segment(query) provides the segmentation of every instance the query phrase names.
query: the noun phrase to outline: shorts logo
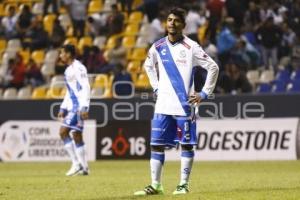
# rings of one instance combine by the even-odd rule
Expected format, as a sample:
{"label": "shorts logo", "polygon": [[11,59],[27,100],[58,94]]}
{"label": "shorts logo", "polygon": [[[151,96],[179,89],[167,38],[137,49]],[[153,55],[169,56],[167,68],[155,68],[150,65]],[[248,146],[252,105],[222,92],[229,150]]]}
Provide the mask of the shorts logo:
{"label": "shorts logo", "polygon": [[189,131],[189,122],[185,122],[184,125],[184,131],[187,132]]}
{"label": "shorts logo", "polygon": [[184,138],[187,142],[188,141],[192,138],[191,137],[189,132],[184,134]]}

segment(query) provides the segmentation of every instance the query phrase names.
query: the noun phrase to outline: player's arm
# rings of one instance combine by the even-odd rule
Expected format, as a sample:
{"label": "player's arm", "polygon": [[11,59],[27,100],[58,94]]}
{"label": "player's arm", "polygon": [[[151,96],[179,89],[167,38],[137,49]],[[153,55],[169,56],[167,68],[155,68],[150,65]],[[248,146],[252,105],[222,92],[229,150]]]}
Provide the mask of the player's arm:
{"label": "player's arm", "polygon": [[57,118],[58,116],[58,120],[59,118],[60,120],[64,118],[67,112],[67,108],[68,102],[69,94],[68,90],[67,90],[62,103],[60,106],[60,108]]}
{"label": "player's arm", "polygon": [[76,74],[77,83],[78,83],[77,89],[78,93],[79,109],[80,114],[83,120],[88,118],[88,114],[90,101],[90,86],[87,73],[86,70],[81,70],[83,71],[78,70]]}
{"label": "player's arm", "polygon": [[207,75],[206,80],[201,92],[199,94],[195,94],[191,95],[190,100],[189,102],[193,104],[196,103],[200,103],[201,100],[206,98],[213,93],[217,80],[219,72],[219,68],[218,66],[212,58],[207,55],[199,45],[198,45],[193,48],[193,66],[200,66],[206,70],[207,70]]}
{"label": "player's arm", "polygon": [[155,47],[153,44],[149,50],[148,54],[143,66],[144,66],[146,72],[149,79],[149,80],[154,92],[156,92],[158,89],[158,76],[155,65],[156,65],[157,61],[157,57]]}

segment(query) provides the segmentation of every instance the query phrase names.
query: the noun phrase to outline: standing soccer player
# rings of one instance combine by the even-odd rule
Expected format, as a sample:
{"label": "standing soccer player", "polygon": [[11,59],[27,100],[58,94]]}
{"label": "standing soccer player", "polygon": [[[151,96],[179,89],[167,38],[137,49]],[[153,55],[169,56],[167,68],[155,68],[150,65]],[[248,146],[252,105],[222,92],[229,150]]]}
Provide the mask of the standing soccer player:
{"label": "standing soccer player", "polygon": [[[163,194],[163,189],[161,181],[162,170],[165,158],[164,151],[165,147],[174,147],[179,142],[181,145],[181,176],[180,183],[172,194],[185,194],[189,192],[189,178],[192,167],[194,154],[193,145],[197,145],[196,132],[196,125],[192,110],[192,105],[199,104],[202,99],[204,99],[213,92],[218,76],[218,66],[203,50],[198,44],[182,34],[182,31],[185,26],[185,11],[180,8],[174,8],[169,12],[166,23],[167,27],[167,36],[159,40],[153,44],[149,51],[148,56],[144,64],[147,73],[152,87],[157,96],[154,116],[152,121],[151,140],[151,156],[150,163],[152,183],[143,190],[133,193],[136,195],[146,195]],[[207,70],[207,76],[206,81],[200,93],[196,93],[193,89],[193,72],[195,66],[200,66]],[[157,64],[159,73],[155,69]]]}
{"label": "standing soccer player", "polygon": [[64,143],[65,148],[72,160],[72,165],[70,169],[66,174],[66,176],[72,176],[77,174],[88,175],[88,165],[85,156],[85,151],[83,139],[82,135],[83,127],[83,120],[88,119],[88,114],[90,99],[90,87],[87,74],[87,71],[84,65],[75,59],[76,51],[74,45],[64,45],[61,50],[60,57],[63,62],[68,65],[64,73],[65,82],[67,87],[67,91],[65,95],[64,99],[60,107],[60,110],[57,117],[63,121],[59,134]]}

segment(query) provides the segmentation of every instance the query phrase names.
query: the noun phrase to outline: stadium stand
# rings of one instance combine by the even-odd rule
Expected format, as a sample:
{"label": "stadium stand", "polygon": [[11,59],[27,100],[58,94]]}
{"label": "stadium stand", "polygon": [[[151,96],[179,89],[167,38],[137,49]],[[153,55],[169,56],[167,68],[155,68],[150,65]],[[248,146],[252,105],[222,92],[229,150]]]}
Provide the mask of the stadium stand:
{"label": "stadium stand", "polygon": [[[244,14],[238,17],[230,12],[226,12],[222,14],[223,10],[231,11],[233,6],[229,3],[224,4],[221,0],[216,0],[222,8],[219,13],[214,13],[214,3],[204,1],[201,5],[197,2],[185,2],[173,1],[174,6],[178,5],[188,9],[195,5],[198,10],[198,14],[202,21],[197,28],[197,39],[203,46],[204,50],[210,51],[209,46],[202,42],[208,39],[210,45],[214,45],[216,50],[214,58],[220,63],[234,62],[245,75],[252,86],[253,92],[268,93],[299,92],[300,69],[299,54],[298,48],[300,39],[299,35],[299,22],[289,23],[283,13],[277,13],[271,5],[266,5],[267,15],[256,16],[260,19],[253,18],[253,12],[265,12],[262,8],[263,1],[255,1],[257,10],[251,10],[248,5],[243,6],[235,5]],[[143,9],[143,0],[134,0],[130,8],[124,7],[116,0],[90,0],[87,7],[87,16],[97,16],[100,21],[107,24],[111,16],[112,7],[115,3],[119,12],[124,18],[124,27],[120,33],[111,35],[106,25],[100,27],[96,35],[91,35],[86,29],[84,35],[80,37],[76,36],[70,15],[64,4],[60,4],[59,13],[54,13],[49,7],[47,15],[43,13],[43,1],[37,0],[24,0],[20,1],[1,1],[0,6],[0,15],[1,19],[9,14],[9,6],[15,6],[18,16],[24,6],[28,5],[34,21],[43,21],[43,27],[50,35],[53,30],[54,19],[57,19],[67,35],[62,44],[74,44],[78,49],[78,58],[83,62],[84,55],[93,44],[100,49],[105,59],[109,51],[116,46],[117,40],[121,40],[122,46],[126,48],[127,55],[125,63],[127,71],[131,76],[134,83],[138,88],[150,88],[149,82],[142,66],[147,54],[152,38],[153,31],[152,21],[158,17],[159,13],[150,13]],[[28,92],[31,92],[30,98],[34,99],[41,98],[51,98],[51,92],[60,97],[64,94],[63,84],[59,85],[57,91],[53,86],[53,81],[62,73],[57,66],[59,50],[53,47],[32,50],[26,47],[26,43],[32,43],[26,35],[30,32],[30,28],[22,37],[7,38],[0,27],[0,34],[0,71],[1,77],[0,85],[3,92],[2,99],[9,98],[28,99]],[[12,88],[7,88],[2,77],[9,73],[8,61],[15,58],[19,54],[25,67],[31,58],[35,61],[46,81],[44,86],[45,92],[36,92],[35,88],[27,89],[26,77],[24,81],[25,87],[21,88],[14,93]],[[264,56],[268,56],[262,48],[266,46],[264,38],[260,39],[255,37],[263,33],[256,31],[263,29],[262,24],[268,20],[272,23],[272,27],[281,31],[280,40],[274,47],[278,61],[274,63],[274,59],[270,55],[266,60]],[[114,72],[113,64],[105,74],[91,74],[91,83],[94,96],[98,98],[100,93],[107,98],[111,97],[111,85]],[[226,57],[220,51],[217,39],[222,30],[218,28],[221,24],[229,29],[235,41],[245,41],[245,52],[239,51],[242,43],[236,42],[228,51]],[[297,19],[297,14],[288,1],[275,1],[276,7],[286,11],[289,20]],[[169,6],[169,1],[156,1],[163,17]],[[222,16],[215,21],[211,21],[210,15]],[[255,58],[255,52],[259,52],[259,56]],[[104,78],[109,84],[103,84]],[[273,61],[270,68],[269,61]],[[31,28],[37,25],[33,23]],[[267,60],[268,64],[263,62]]]}

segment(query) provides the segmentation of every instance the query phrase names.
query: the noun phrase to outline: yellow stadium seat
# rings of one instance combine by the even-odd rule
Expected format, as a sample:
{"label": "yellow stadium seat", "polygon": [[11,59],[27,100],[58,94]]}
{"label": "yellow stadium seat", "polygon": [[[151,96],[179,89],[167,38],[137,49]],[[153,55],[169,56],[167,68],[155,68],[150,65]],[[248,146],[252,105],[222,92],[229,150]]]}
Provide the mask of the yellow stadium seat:
{"label": "yellow stadium seat", "polygon": [[102,97],[103,98],[111,98],[112,96],[112,91],[110,87],[106,88]]}
{"label": "yellow stadium seat", "polygon": [[7,45],[7,41],[3,39],[1,39],[0,42],[0,52],[4,52],[6,48]]}
{"label": "yellow stadium seat", "polygon": [[108,87],[111,88],[112,86],[113,81],[114,79],[114,75],[110,75],[109,78],[109,83]]}
{"label": "yellow stadium seat", "polygon": [[139,11],[134,11],[136,12],[132,12],[129,16],[128,22],[129,24],[133,23],[134,24],[138,24],[142,21],[143,17],[143,13]]}
{"label": "yellow stadium seat", "polygon": [[141,62],[139,61],[131,61],[128,63],[127,70],[128,72],[133,73],[139,73],[141,68]]}
{"label": "yellow stadium seat", "polygon": [[81,38],[80,39],[78,43],[78,48],[80,51],[81,52],[82,52],[84,47],[87,46],[91,46],[93,43],[93,41],[91,37],[87,36]]}
{"label": "yellow stadium seat", "polygon": [[31,55],[31,58],[38,64],[42,64],[44,61],[45,54],[44,50],[35,50],[37,51],[33,51]]}
{"label": "yellow stadium seat", "polygon": [[109,37],[109,38],[106,43],[105,48],[106,49],[110,49],[114,48],[116,44],[116,39],[118,38],[114,37]]}
{"label": "yellow stadium seat", "polygon": [[56,15],[54,14],[50,14],[46,15],[43,19],[44,29],[50,34],[52,34],[54,21],[56,19]]}
{"label": "yellow stadium seat", "polygon": [[5,14],[4,4],[2,3],[0,3],[0,16],[4,16]]}
{"label": "yellow stadium seat", "polygon": [[18,52],[22,57],[23,59],[24,64],[27,64],[29,60],[31,55],[30,56],[30,51],[28,50],[22,50]]}
{"label": "yellow stadium seat", "polygon": [[74,27],[73,29],[72,24],[70,24],[70,25],[67,29],[66,36],[69,37],[73,37],[74,35]]}
{"label": "yellow stadium seat", "polygon": [[149,80],[146,74],[140,74],[138,77],[138,78],[135,85],[137,89],[138,88],[142,88],[147,89],[151,87],[150,84]]}
{"label": "yellow stadium seat", "polygon": [[137,24],[128,24],[125,29],[124,34],[126,36],[128,36],[137,35],[139,31],[139,25]]}
{"label": "yellow stadium seat", "polygon": [[136,84],[138,76],[138,73],[132,72],[130,72],[131,77],[134,84]]}
{"label": "yellow stadium seat", "polygon": [[65,87],[61,89],[60,96],[61,98],[65,98],[64,97],[67,91],[67,88]]}
{"label": "yellow stadium seat", "polygon": [[94,0],[90,1],[90,2],[88,6],[88,12],[89,14],[93,13],[97,13],[101,11],[103,7],[102,2],[101,0]]}
{"label": "yellow stadium seat", "polygon": [[146,49],[144,48],[135,48],[135,50],[134,48],[130,58],[132,60],[142,61],[145,60],[145,59],[147,55]]}
{"label": "yellow stadium seat", "polygon": [[141,73],[146,73],[145,68],[142,66],[141,65],[140,72]]}
{"label": "yellow stadium seat", "polygon": [[39,88],[35,88],[33,91],[31,98],[34,99],[45,99],[46,97],[46,88],[44,87],[37,87]]}
{"label": "yellow stadium seat", "polygon": [[205,34],[208,27],[208,22],[206,23],[202,26],[199,28],[198,29],[198,34],[197,35],[198,39],[200,42],[201,44],[203,42],[205,37],[206,37]]}
{"label": "yellow stadium seat", "polygon": [[93,88],[108,88],[109,86],[109,78],[107,74],[98,74],[95,79],[93,84]]}
{"label": "yellow stadium seat", "polygon": [[64,44],[64,45],[69,44],[71,44],[77,46],[77,44],[78,42],[76,37],[69,37],[65,39]]}
{"label": "yellow stadium seat", "polygon": [[49,99],[57,99],[61,98],[61,88],[56,87],[52,87],[48,89],[46,94],[46,98]]}
{"label": "yellow stadium seat", "polygon": [[134,36],[125,36],[122,40],[122,46],[128,49],[133,48],[135,45],[135,41],[136,43],[135,38]]}

